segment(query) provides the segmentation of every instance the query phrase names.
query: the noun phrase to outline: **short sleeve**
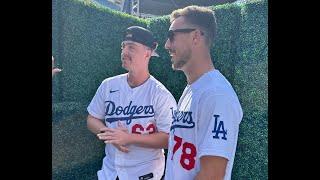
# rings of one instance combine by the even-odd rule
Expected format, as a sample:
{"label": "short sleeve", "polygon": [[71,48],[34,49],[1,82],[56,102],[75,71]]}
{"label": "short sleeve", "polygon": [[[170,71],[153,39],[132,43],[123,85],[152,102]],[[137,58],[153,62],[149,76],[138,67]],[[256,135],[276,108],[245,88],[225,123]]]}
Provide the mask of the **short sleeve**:
{"label": "short sleeve", "polygon": [[158,95],[156,99],[155,106],[155,116],[156,124],[158,132],[163,132],[168,133],[170,132],[170,128],[172,121],[172,115],[175,109],[176,110],[177,109],[177,105],[176,101],[170,92],[166,91],[162,91],[161,94]]}
{"label": "short sleeve", "polygon": [[234,103],[227,97],[223,95],[209,95],[201,102],[200,100],[199,106],[200,110],[199,112],[198,137],[199,157],[207,155],[218,156],[223,157],[229,160],[233,157],[237,141],[239,125],[237,114],[238,116],[237,104]]}
{"label": "short sleeve", "polygon": [[94,117],[102,120],[103,118],[104,120],[105,113],[104,102],[106,95],[107,90],[105,81],[101,83],[101,84],[98,88],[95,94],[88,107],[87,108],[88,113]]}

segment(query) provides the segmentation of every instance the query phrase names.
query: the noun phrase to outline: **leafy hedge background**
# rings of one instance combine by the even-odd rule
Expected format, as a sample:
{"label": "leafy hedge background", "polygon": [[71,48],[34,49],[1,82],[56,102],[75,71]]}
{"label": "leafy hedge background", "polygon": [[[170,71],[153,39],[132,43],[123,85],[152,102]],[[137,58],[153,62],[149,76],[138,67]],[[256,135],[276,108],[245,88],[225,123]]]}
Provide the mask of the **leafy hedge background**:
{"label": "leafy hedge background", "polygon": [[[178,100],[186,84],[186,79],[182,71],[172,71],[169,55],[164,48],[167,31],[170,25],[168,15],[149,19],[142,19],[106,8],[89,0],[52,0],[52,53],[55,58],[56,65],[64,70],[54,77],[52,82],[53,92],[52,97],[53,101],[52,138],[52,179],[96,179],[96,171],[101,168],[103,153],[103,145],[86,129],[86,107],[94,95],[98,86],[105,78],[127,72],[121,68],[120,57],[120,47],[124,30],[131,25],[139,25],[150,29],[155,35],[159,42],[158,51],[160,58],[153,57],[150,62],[149,68],[152,75],[162,82],[174,96]],[[258,1],[249,3],[229,4],[211,7],[215,11],[218,26],[217,39],[211,50],[214,65],[227,77],[237,92],[244,111],[243,121],[240,125],[238,144],[233,170],[232,179],[268,179],[268,75],[268,26],[267,1]]]}

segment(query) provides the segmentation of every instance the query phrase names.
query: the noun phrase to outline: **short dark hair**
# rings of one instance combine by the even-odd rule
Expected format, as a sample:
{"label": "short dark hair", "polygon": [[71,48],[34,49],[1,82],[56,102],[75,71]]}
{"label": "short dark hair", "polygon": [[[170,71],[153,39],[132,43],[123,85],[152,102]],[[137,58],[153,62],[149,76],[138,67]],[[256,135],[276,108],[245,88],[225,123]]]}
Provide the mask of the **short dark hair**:
{"label": "short dark hair", "polygon": [[215,38],[216,34],[216,28],[217,28],[215,15],[213,10],[209,9],[209,8],[192,5],[193,6],[188,6],[184,8],[175,10],[171,13],[170,20],[171,24],[175,19],[182,16],[185,17],[186,21],[191,24],[196,25],[199,29],[203,31],[206,38],[206,42],[209,48],[211,46]]}

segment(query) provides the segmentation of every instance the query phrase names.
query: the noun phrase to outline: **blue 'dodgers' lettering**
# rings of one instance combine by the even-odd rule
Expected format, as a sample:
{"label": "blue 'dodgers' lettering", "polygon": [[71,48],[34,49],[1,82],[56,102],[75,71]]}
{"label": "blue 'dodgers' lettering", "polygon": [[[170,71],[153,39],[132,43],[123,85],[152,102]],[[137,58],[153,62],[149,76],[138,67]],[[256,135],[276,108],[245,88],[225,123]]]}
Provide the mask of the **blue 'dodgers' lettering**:
{"label": "blue 'dodgers' lettering", "polygon": [[192,118],[192,112],[188,111],[184,112],[185,111],[181,111],[173,110],[173,108],[171,108],[172,115],[173,121],[171,126],[170,131],[176,128],[193,128],[195,125],[195,123]]}
{"label": "blue 'dodgers' lettering", "polygon": [[[154,110],[153,105],[142,106],[132,105],[132,101],[130,101],[129,105],[124,107],[120,106],[116,106],[114,102],[112,101],[105,101],[105,107],[106,105],[105,114],[106,116],[110,116],[119,115],[117,116],[125,115],[122,117],[107,117],[105,120],[110,123],[118,121],[126,121],[126,124],[129,125],[132,121],[132,119],[146,118],[150,117],[154,117]],[[140,116],[136,116],[134,115],[139,115],[141,114],[145,114]]]}

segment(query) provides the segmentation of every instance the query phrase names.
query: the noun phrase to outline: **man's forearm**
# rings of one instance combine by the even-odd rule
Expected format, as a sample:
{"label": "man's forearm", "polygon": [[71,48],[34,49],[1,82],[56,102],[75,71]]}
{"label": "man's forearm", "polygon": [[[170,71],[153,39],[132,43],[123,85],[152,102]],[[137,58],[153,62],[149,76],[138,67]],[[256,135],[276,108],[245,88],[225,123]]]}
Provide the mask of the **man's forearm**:
{"label": "man's forearm", "polygon": [[134,144],[141,147],[152,148],[163,148],[167,149],[168,145],[168,134],[163,132],[160,132],[156,133],[147,135],[135,134],[130,134],[130,140],[129,144]]}
{"label": "man's forearm", "polygon": [[96,118],[90,115],[88,115],[87,120],[87,126],[89,130],[95,134],[96,134],[100,133],[100,129],[106,127],[104,123],[103,124],[102,120]]}
{"label": "man's forearm", "polygon": [[225,175],[225,172],[228,160],[225,158],[217,156],[202,156],[200,159],[201,168],[196,177],[195,176],[195,180],[223,180]]}

